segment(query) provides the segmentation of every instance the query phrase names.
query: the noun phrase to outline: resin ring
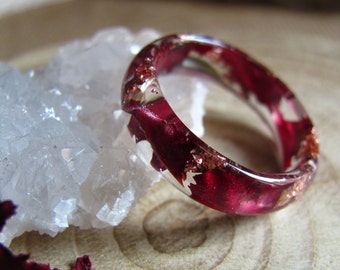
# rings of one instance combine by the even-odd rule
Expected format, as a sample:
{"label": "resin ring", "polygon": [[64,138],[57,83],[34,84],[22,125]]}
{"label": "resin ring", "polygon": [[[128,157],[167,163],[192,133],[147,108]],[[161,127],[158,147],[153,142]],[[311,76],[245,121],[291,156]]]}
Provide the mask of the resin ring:
{"label": "resin ring", "polygon": [[[167,36],[157,40],[147,46],[138,53],[127,70],[122,89],[122,108],[131,115],[128,128],[137,143],[143,140],[150,142],[153,153],[151,164],[157,171],[162,171],[168,180],[193,199],[207,206],[230,214],[245,215],[261,214],[282,208],[302,194],[310,184],[316,172],[319,148],[314,126],[303,108],[289,88],[267,69],[244,53],[223,42],[203,36],[181,34]],[[157,78],[160,73],[170,71],[178,65],[192,67],[203,67],[202,71],[211,74],[229,90],[234,92],[248,103],[272,129],[277,143],[282,166],[282,171],[273,174],[257,172],[244,167],[229,159],[210,147],[190,131],[182,122],[169,105],[162,93]]]}

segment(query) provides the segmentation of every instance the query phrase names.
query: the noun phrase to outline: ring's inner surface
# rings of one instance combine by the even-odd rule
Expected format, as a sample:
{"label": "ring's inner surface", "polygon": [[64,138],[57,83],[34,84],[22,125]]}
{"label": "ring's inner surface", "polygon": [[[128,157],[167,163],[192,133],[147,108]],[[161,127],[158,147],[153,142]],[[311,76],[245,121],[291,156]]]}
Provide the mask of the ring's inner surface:
{"label": "ring's inner surface", "polygon": [[[273,134],[273,125],[268,120],[269,114],[268,110],[256,110],[254,111],[254,106],[250,106],[245,100],[228,86],[223,85],[216,77],[216,73],[208,66],[199,61],[190,59],[183,62],[184,63],[170,73],[160,75],[158,79],[164,96],[176,113],[186,126],[190,127],[191,131],[202,138],[202,140],[222,154],[228,157],[238,163],[246,167],[260,172],[273,173],[282,170],[280,162],[275,134]],[[188,95],[192,98],[192,102],[199,100],[200,104],[192,106],[194,110],[198,106],[203,106],[205,113],[203,120],[204,134],[196,134],[195,129],[191,129],[192,119],[196,112],[183,109],[184,102],[188,102]],[[183,91],[188,92],[183,95]]]}
{"label": "ring's inner surface", "polygon": [[185,41],[172,50],[164,51],[163,55],[154,61],[158,73],[171,70],[175,67],[180,65],[198,68],[206,74],[210,74],[226,87],[230,89],[256,111],[263,121],[272,131],[277,142],[283,172],[293,170],[306,161],[306,156],[300,152],[308,152],[307,156],[314,155],[318,151],[317,146],[316,137],[313,130],[313,126],[304,109],[287,86],[283,83],[273,74],[261,65],[243,53],[227,45],[216,42],[216,44],[196,43],[193,50],[192,43]]}

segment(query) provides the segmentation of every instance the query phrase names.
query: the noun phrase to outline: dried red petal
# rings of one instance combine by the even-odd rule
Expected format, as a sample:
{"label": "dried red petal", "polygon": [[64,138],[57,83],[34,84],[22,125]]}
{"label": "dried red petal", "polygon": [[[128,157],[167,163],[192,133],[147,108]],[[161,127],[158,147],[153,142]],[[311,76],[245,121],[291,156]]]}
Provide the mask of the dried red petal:
{"label": "dried red petal", "polygon": [[[52,270],[48,264],[39,264],[35,262],[27,262],[29,255],[25,254],[14,255],[9,249],[0,243],[0,270]],[[16,206],[10,201],[0,201],[0,232],[7,221],[6,220],[15,214]],[[91,270],[91,262],[89,256],[85,255],[82,257],[77,259],[75,267],[74,267],[69,270]],[[53,270],[58,270],[57,268],[53,268]]]}
{"label": "dried red petal", "polygon": [[16,206],[10,201],[3,201],[1,202],[0,203],[0,231],[1,233],[2,229],[6,222],[6,219],[10,218],[11,216],[15,214],[15,212]]}
{"label": "dried red petal", "polygon": [[1,244],[0,245],[0,269],[3,270],[51,270],[50,266],[45,264],[40,264],[33,262],[27,262],[29,255],[23,254],[15,255],[7,248]]}
{"label": "dried red petal", "polygon": [[69,270],[91,270],[91,267],[92,265],[88,255],[85,255],[82,257],[77,258],[76,263],[76,265]]}

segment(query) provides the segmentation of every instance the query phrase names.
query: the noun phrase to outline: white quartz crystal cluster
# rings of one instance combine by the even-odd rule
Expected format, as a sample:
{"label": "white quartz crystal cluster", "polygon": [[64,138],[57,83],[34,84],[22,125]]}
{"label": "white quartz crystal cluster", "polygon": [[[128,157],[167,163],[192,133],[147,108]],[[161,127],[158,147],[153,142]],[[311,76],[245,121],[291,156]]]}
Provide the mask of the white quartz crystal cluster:
{"label": "white quartz crystal cluster", "polygon": [[[128,115],[121,111],[120,104],[121,85],[124,72],[132,58],[143,46],[160,35],[154,30],[143,30],[135,35],[125,28],[114,28],[101,31],[89,40],[78,40],[62,46],[47,66],[42,69],[25,72],[18,71],[4,63],[0,63],[0,200],[10,199],[18,206],[16,215],[10,219],[0,236],[0,241],[8,245],[14,237],[26,231],[34,230],[54,236],[72,224],[83,228],[113,226],[119,224],[139,198],[143,195],[151,184],[159,179],[160,175],[152,169],[149,163],[152,151],[146,142],[136,145],[126,129]],[[180,117],[199,135],[203,133],[202,118],[204,113],[203,106],[206,90],[205,86],[199,80],[180,74],[163,76],[161,84],[165,90],[165,95]]]}

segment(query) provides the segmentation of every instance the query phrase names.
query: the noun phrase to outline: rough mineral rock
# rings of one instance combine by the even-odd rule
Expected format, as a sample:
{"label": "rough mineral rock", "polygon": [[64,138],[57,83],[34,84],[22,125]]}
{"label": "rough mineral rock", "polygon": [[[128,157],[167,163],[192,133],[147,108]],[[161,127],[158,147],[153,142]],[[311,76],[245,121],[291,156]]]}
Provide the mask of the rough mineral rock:
{"label": "rough mineral rock", "polygon": [[[127,67],[133,56],[146,44],[160,35],[156,31],[144,30],[134,35],[125,28],[115,28],[101,31],[89,40],[78,40],[64,45],[44,69],[21,72],[3,63],[0,64],[0,200],[10,199],[18,206],[17,214],[9,220],[8,224],[0,235],[0,241],[8,245],[12,239],[26,231],[35,230],[53,236],[70,225],[75,225],[82,228],[111,226],[118,224],[127,214],[129,210],[145,192],[151,184],[159,179],[160,175],[149,166],[150,154],[144,144],[136,145],[126,129],[127,115],[120,110],[121,81]],[[198,135],[203,134],[202,117],[204,113],[203,106],[206,90],[205,86],[198,80],[182,73],[162,77],[161,81],[166,97],[184,122]],[[177,91],[182,88],[188,91]]]}

